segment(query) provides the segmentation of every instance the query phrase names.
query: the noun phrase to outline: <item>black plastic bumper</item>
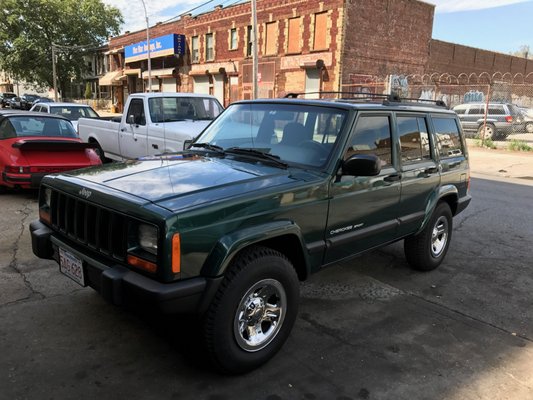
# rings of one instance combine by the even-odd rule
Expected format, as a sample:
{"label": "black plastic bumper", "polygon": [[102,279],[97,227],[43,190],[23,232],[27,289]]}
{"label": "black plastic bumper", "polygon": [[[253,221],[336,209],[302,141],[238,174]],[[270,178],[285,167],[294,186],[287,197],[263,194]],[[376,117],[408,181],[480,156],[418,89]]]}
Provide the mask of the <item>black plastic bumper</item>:
{"label": "black plastic bumper", "polygon": [[151,307],[165,313],[201,313],[206,309],[222,278],[216,278],[210,279],[202,277],[188,279],[176,282],[164,283],[155,280],[120,265],[108,265],[79,251],[65,242],[49,228],[40,221],[33,221],[30,226],[33,253],[40,258],[59,260],[59,247],[63,248],[82,260],[86,283],[101,294],[108,301],[115,305]]}

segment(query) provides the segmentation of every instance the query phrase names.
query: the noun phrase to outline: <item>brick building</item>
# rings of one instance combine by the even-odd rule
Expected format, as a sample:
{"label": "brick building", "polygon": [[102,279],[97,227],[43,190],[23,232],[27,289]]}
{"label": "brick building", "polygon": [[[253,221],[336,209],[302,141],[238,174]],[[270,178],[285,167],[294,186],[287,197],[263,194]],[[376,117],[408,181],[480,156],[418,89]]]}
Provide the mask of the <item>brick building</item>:
{"label": "brick building", "polygon": [[[362,89],[382,93],[387,89],[386,76],[424,75],[434,71],[452,74],[490,72],[513,73],[522,72],[524,76],[533,71],[533,63],[520,58],[431,39],[434,5],[414,0],[257,0],[258,42],[259,67],[258,71],[259,97],[280,97],[290,92],[347,91],[356,92]],[[252,57],[251,3],[247,2],[224,8],[218,5],[210,12],[194,16],[186,15],[175,21],[150,27],[151,49],[152,90],[209,93],[214,95],[225,105],[236,100],[252,98]],[[127,94],[146,90],[148,86],[146,32],[143,30],[111,38],[109,44],[110,71],[100,80],[100,84],[112,88],[113,98],[120,112]],[[169,40],[175,43],[168,48],[163,44]]]}

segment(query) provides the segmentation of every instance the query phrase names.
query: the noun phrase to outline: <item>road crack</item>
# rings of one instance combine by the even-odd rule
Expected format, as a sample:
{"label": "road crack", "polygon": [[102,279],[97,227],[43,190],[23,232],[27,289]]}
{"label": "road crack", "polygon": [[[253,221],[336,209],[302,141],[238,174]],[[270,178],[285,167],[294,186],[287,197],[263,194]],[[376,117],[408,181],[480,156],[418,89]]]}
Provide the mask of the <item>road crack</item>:
{"label": "road crack", "polygon": [[21,300],[26,300],[31,297],[35,296],[39,296],[41,299],[45,298],[44,294],[34,289],[30,281],[27,276],[22,270],[19,265],[18,257],[19,251],[20,242],[23,236],[26,231],[26,221],[30,216],[33,210],[30,206],[31,201],[24,204],[22,209],[16,210],[23,215],[23,217],[20,222],[20,230],[19,234],[16,239],[13,248],[13,254],[10,262],[8,266],[10,268],[21,276],[26,287],[31,291],[31,295],[27,298]]}

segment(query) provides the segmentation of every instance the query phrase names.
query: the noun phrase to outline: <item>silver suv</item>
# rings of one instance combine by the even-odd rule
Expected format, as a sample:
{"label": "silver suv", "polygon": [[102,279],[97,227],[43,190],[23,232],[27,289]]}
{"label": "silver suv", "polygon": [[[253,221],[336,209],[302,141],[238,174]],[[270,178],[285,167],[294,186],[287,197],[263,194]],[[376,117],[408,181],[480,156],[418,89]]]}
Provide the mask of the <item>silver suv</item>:
{"label": "silver suv", "polygon": [[524,123],[522,115],[518,107],[510,103],[488,103],[487,115],[485,124],[485,112],[487,105],[486,103],[469,103],[456,106],[452,109],[458,114],[463,130],[467,136],[476,136],[480,138],[496,140],[499,139],[504,139],[510,134],[524,131]]}

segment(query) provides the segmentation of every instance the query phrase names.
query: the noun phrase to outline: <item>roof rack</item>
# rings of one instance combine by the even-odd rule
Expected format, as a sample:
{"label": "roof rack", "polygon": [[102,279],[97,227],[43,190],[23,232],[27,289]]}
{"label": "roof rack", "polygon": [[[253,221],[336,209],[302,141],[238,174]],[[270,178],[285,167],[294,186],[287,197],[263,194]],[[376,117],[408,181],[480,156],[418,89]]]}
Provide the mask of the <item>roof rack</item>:
{"label": "roof rack", "polygon": [[396,94],[385,94],[363,93],[359,93],[336,91],[322,91],[320,92],[292,92],[285,95],[284,98],[295,99],[302,95],[317,94],[321,95],[326,94],[347,95],[350,97],[341,97],[330,100],[357,102],[373,100],[379,99],[383,99],[383,105],[392,105],[416,103],[422,103],[448,108],[445,102],[441,100],[434,100],[410,98],[403,98]]}

